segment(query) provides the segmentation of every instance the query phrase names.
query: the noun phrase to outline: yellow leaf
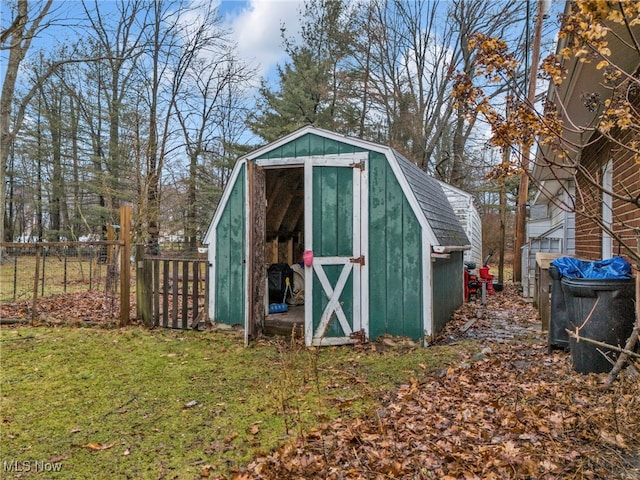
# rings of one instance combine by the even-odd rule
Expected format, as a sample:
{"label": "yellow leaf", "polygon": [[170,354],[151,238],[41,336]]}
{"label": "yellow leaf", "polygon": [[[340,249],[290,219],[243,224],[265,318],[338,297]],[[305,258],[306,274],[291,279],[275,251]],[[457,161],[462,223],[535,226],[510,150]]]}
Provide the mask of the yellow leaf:
{"label": "yellow leaf", "polygon": [[102,450],[104,450],[112,448],[114,444],[110,444],[106,445],[92,442],[87,444],[83,445],[84,448],[88,448],[88,449],[97,451]]}
{"label": "yellow leaf", "polygon": [[604,60],[598,63],[596,67],[597,70],[601,70],[603,68],[608,66],[609,64],[609,62]]}
{"label": "yellow leaf", "polygon": [[95,443],[89,443],[82,446],[84,447],[93,450],[100,450],[101,448],[99,444]]}

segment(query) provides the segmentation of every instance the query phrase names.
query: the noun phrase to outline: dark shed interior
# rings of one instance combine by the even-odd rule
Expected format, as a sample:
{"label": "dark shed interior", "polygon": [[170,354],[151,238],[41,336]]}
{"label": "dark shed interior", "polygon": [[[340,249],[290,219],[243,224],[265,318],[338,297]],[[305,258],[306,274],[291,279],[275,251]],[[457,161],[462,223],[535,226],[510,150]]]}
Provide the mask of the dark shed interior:
{"label": "dark shed interior", "polygon": [[[291,266],[302,261],[304,246],[304,167],[264,168],[264,200],[266,204],[264,214],[264,245],[254,245],[259,249],[263,247],[264,255],[263,269],[256,278],[263,278],[269,268],[274,264],[284,264]],[[304,324],[304,286],[300,292],[300,278],[291,277],[295,291],[288,299],[289,307],[285,313],[265,313],[262,333],[290,335],[294,328],[298,336],[303,335],[302,329]],[[280,303],[282,298],[279,293],[273,299],[268,287],[264,293],[269,303]],[[258,294],[257,302],[263,301]],[[270,278],[269,287],[273,283]],[[260,243],[260,237],[255,240]]]}
{"label": "dark shed interior", "polygon": [[286,263],[290,265],[301,261],[304,247],[304,169],[300,167],[288,168],[266,169],[265,173],[266,207],[265,238],[266,246],[265,259],[267,266],[274,263]]}

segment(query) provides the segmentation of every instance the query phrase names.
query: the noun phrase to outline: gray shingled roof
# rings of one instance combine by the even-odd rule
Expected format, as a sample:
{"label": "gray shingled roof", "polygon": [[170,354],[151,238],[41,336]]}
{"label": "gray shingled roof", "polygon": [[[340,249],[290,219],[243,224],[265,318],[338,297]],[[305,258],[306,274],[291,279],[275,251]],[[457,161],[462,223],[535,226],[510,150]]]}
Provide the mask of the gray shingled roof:
{"label": "gray shingled roof", "polygon": [[395,150],[392,150],[404,175],[437,239],[441,246],[468,246],[470,242],[445,194],[443,189],[439,182],[430,176]]}

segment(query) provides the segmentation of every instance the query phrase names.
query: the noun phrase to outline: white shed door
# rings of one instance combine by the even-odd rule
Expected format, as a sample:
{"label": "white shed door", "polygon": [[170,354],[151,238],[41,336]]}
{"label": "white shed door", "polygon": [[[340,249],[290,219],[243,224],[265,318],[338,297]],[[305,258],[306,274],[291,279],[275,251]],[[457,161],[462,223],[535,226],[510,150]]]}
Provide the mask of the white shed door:
{"label": "white shed door", "polygon": [[362,247],[363,222],[366,222],[366,195],[362,195],[365,160],[367,154],[358,154],[345,157],[311,157],[309,162],[305,163],[305,249],[313,252],[313,263],[305,266],[305,338],[307,345],[334,345],[358,342],[367,337],[367,326],[363,319],[362,296],[362,280],[366,262]]}

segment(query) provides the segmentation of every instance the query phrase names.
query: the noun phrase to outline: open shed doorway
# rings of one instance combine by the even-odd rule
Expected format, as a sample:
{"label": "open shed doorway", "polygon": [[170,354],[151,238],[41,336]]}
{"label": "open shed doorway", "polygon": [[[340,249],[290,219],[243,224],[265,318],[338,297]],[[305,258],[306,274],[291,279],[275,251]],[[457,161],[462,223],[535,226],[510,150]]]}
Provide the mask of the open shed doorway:
{"label": "open shed doorway", "polygon": [[[264,232],[256,240],[263,239],[265,244],[255,246],[264,250],[264,264],[253,264],[262,269],[262,278],[265,283],[263,299],[264,310],[263,334],[268,335],[280,334],[291,335],[295,328],[296,337],[303,338],[305,317],[304,304],[304,268],[302,262],[304,247],[304,217],[305,203],[304,188],[305,182],[303,165],[288,167],[264,167],[264,203],[260,202],[264,209]],[[277,308],[269,307],[273,305],[287,304],[287,312],[278,312]],[[289,289],[286,288],[285,278],[289,279]]]}

